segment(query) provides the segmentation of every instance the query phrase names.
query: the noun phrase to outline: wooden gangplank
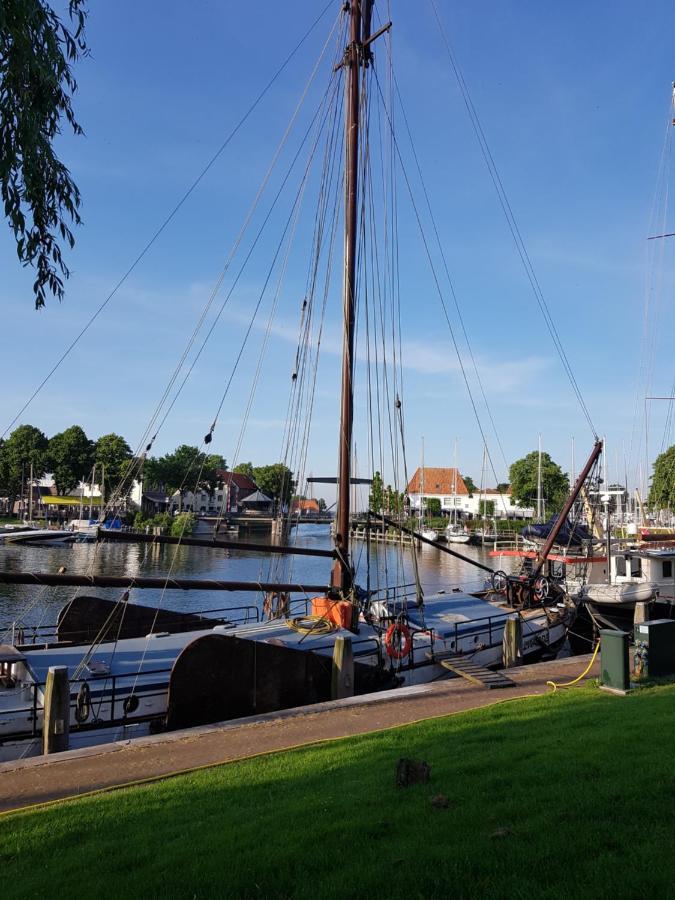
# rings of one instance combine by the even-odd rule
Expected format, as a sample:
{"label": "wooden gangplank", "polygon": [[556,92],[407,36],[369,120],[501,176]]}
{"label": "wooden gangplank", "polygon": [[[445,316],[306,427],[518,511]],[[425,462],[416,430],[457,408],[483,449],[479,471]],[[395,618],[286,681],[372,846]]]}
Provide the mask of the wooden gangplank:
{"label": "wooden gangplank", "polygon": [[501,672],[492,670],[460,657],[438,660],[441,666],[472,683],[490,689],[503,688],[516,685],[514,681]]}

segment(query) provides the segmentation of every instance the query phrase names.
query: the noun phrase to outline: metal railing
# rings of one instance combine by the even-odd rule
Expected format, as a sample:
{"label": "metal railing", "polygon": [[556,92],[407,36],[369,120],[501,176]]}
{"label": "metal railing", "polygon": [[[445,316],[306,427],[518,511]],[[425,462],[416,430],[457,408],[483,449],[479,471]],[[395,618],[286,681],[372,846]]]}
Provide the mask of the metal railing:
{"label": "metal railing", "polygon": [[[90,685],[94,682],[103,682],[104,690],[107,682],[111,682],[110,695],[97,698],[91,698],[89,702],[91,711],[97,703],[99,710],[105,705],[110,704],[109,716],[100,719],[95,712],[94,719],[89,723],[83,722],[70,725],[70,731],[87,731],[102,727],[119,726],[162,719],[166,711],[136,716],[126,713],[121,717],[115,717],[115,705],[120,703],[120,681],[156,675],[166,675],[166,685],[160,690],[137,690],[134,683],[129,697],[137,696],[146,699],[165,695],[169,685],[169,676],[172,671],[172,666],[160,669],[141,669],[136,672],[114,674],[108,673],[91,673],[87,678],[69,682],[71,697],[69,705],[71,713],[71,721],[78,706],[77,694],[73,697],[73,689],[86,683]],[[39,694],[46,686],[46,681],[37,681],[30,684],[31,698],[29,705],[2,711],[4,716],[18,715],[28,712],[31,723],[30,737],[36,737],[41,731],[38,727],[38,713],[43,710],[39,703]],[[0,736],[0,742],[26,737],[25,733],[18,732]]]}
{"label": "metal railing", "polygon": [[[260,621],[260,609],[254,605],[243,605],[241,606],[192,611],[165,610],[165,612],[175,612],[181,615],[199,617],[203,617],[203,622],[191,623],[188,627],[179,630],[201,630],[224,624],[241,625]],[[0,632],[11,634],[11,643],[16,646],[47,644],[58,641],[58,624],[38,625],[28,625],[15,622],[0,624]],[[228,614],[222,618],[209,618],[218,614]],[[239,617],[234,617],[232,613],[241,613]],[[161,616],[163,610],[159,610],[157,615]],[[77,634],[81,633],[82,629],[76,630]],[[84,644],[88,641],[80,641]]]}

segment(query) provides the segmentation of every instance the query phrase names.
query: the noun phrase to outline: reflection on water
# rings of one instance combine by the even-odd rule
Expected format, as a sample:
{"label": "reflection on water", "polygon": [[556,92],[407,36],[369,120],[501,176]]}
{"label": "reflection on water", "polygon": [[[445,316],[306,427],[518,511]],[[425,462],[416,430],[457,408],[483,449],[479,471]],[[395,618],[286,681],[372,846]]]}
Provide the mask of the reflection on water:
{"label": "reflection on water", "polygon": [[[161,545],[140,545],[107,543],[49,547],[9,545],[0,546],[0,565],[4,571],[26,571],[55,573],[64,565],[70,574],[145,576],[171,575],[177,577],[226,580],[275,581],[287,580],[310,584],[325,584],[329,581],[330,562],[329,558],[268,556],[256,552]],[[0,624],[19,618],[27,624],[46,624],[55,622],[59,609],[78,592],[116,599],[122,594],[121,590],[108,588],[85,589],[0,585]],[[353,550],[359,585],[365,587],[368,581],[372,589],[415,583],[412,551],[409,545],[372,545],[369,553],[365,542],[355,542]],[[482,587],[486,573],[433,547],[423,546],[417,552],[419,575],[426,594],[458,587],[472,591]],[[153,589],[132,591],[132,601],[154,604],[160,601],[165,608],[183,610],[200,610],[262,603],[262,595],[248,592],[168,591]],[[306,525],[294,531],[292,540],[299,546],[330,549],[331,541],[328,526]],[[498,567],[482,549],[462,545],[461,553],[494,568]]]}

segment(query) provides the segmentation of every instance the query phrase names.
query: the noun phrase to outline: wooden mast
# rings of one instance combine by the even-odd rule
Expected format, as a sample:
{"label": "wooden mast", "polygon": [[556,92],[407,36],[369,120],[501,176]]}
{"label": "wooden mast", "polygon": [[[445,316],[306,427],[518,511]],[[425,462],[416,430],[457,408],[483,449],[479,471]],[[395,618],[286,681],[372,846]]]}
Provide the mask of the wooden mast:
{"label": "wooden mast", "polygon": [[356,248],[357,232],[357,180],[358,176],[360,67],[363,54],[361,31],[361,0],[351,0],[349,7],[350,23],[350,41],[346,49],[343,65],[346,70],[345,173],[345,228],[343,294],[343,348],[337,508],[335,544],[339,555],[332,569],[331,585],[334,590],[346,593],[352,588],[353,575],[349,554],[351,455],[353,419],[353,382],[354,360]]}

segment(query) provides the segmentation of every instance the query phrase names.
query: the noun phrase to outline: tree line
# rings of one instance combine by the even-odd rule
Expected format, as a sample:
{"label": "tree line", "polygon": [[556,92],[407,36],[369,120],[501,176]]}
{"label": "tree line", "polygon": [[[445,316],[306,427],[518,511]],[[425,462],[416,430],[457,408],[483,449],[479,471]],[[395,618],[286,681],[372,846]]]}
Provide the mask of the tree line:
{"label": "tree line", "polygon": [[64,496],[76,489],[80,482],[88,479],[92,474],[94,465],[98,466],[97,481],[100,485],[103,479],[106,496],[110,494],[127,472],[132,460],[132,453],[125,439],[116,433],[104,434],[95,441],[89,439],[81,427],[74,425],[48,438],[39,428],[31,425],[20,425],[6,440],[0,441],[0,495],[8,498],[10,511],[25,488],[29,485],[32,473],[33,483],[37,482],[48,472],[52,473],[58,494]]}
{"label": "tree line", "polygon": [[[133,478],[142,479],[146,489],[159,489],[171,497],[177,490],[182,496],[188,491],[202,490],[211,493],[223,485],[223,475],[228,469],[226,461],[220,454],[206,454],[194,446],[183,444],[162,456],[143,459],[135,458],[128,443],[121,435],[114,433],[103,435],[96,440],[90,439],[80,425],[74,425],[50,437],[34,425],[21,425],[5,440],[0,440],[0,496],[8,498],[9,509],[28,487],[32,471],[33,484],[50,472],[59,496],[67,496],[82,482],[92,478],[96,465],[95,482],[102,486],[106,497],[110,497],[126,477],[126,493],[130,490]],[[292,471],[282,463],[256,467],[248,462],[236,466],[234,471],[250,476],[261,491],[274,500],[289,503],[295,489]]]}

